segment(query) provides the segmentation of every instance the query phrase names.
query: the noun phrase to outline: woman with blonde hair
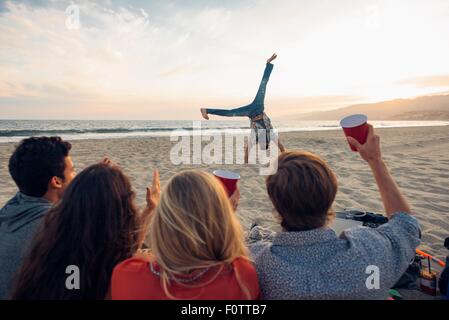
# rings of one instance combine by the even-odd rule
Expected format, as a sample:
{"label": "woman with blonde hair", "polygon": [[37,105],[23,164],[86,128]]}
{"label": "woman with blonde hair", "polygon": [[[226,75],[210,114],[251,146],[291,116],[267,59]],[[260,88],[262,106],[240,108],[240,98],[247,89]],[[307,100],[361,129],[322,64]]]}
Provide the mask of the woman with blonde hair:
{"label": "woman with blonde hair", "polygon": [[201,171],[184,171],[172,177],[160,196],[149,190],[147,197],[148,202],[158,203],[150,219],[149,229],[150,249],[147,253],[137,255],[119,264],[114,270],[111,283],[112,299],[127,300],[150,299],[154,300],[177,299],[215,299],[220,300],[229,299],[240,300],[261,298],[256,271],[249,259],[242,228],[234,212],[233,203],[238,202],[239,190],[230,199],[220,182],[211,174]]}

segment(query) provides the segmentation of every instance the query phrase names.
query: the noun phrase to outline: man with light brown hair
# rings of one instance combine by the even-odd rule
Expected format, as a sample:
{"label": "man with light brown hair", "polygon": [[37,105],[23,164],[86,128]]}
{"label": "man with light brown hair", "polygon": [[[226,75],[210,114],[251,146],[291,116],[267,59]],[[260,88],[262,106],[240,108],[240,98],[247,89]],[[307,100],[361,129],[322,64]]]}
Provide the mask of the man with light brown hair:
{"label": "man with light brown hair", "polygon": [[387,299],[388,291],[404,273],[414,256],[415,250],[420,242],[420,229],[417,220],[410,215],[411,209],[388,170],[381,156],[380,139],[374,132],[373,127],[369,125],[369,135],[366,143],[362,145],[352,138],[347,139],[357,149],[361,156],[369,165],[379,189],[389,222],[375,229],[363,227],[347,229],[339,236],[329,227],[334,218],[332,206],[337,192],[337,180],[335,175],[323,159],[311,153],[299,151],[286,152],[280,155],[278,161],[278,171],[266,179],[267,192],[278,214],[283,231],[274,235],[273,242],[259,242],[250,246],[257,270],[263,297],[267,299]]}
{"label": "man with light brown hair", "polygon": [[[277,173],[267,177],[266,182],[267,191],[276,210],[280,214],[281,220],[281,225],[285,231],[304,231],[319,228],[330,222],[334,215],[331,208],[336,196],[337,190],[337,178],[333,172],[321,158],[311,153],[302,151],[291,151],[280,154],[278,161],[279,164]],[[298,190],[307,190],[307,193],[299,193]]]}

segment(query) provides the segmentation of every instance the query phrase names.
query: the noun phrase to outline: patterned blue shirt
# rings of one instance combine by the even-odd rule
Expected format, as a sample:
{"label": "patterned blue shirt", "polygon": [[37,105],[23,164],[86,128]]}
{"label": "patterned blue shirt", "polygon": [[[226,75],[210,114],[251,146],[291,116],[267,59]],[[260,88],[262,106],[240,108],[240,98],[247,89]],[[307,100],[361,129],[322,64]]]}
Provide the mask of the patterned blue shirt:
{"label": "patterned blue shirt", "polygon": [[[396,213],[389,222],[377,228],[358,227],[345,230],[338,238],[334,231],[328,228],[324,228],[301,232],[283,232],[275,234],[273,242],[260,241],[249,246],[257,269],[262,294],[264,299],[384,299],[388,298],[388,291],[404,273],[415,256],[415,250],[419,244],[421,234],[419,224],[415,218],[405,213]],[[374,278],[378,273],[378,283]]]}

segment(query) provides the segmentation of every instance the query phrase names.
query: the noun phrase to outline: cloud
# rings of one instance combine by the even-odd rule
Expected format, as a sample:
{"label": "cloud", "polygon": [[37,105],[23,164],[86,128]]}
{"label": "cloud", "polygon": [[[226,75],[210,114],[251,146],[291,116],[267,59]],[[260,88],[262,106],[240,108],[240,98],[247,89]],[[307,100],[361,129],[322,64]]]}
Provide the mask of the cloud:
{"label": "cloud", "polygon": [[[265,0],[222,1],[214,0],[171,1],[73,0],[80,8],[80,30],[66,29],[66,8],[72,1],[31,1],[0,1],[0,106],[0,117],[4,116],[6,104],[13,110],[14,104],[31,109],[41,105],[48,113],[52,106],[70,106],[78,104],[80,110],[104,110],[105,106],[123,107],[124,118],[130,109],[143,118],[147,109],[149,117],[166,112],[167,117],[190,114],[193,118],[200,106],[232,107],[248,103],[255,95],[266,59],[274,51],[280,53],[270,82],[267,103],[273,112],[286,113],[297,105],[319,108],[341,104],[348,97],[374,99],[398,95],[405,96],[421,92],[410,87],[408,91],[396,91],[402,85],[397,79],[415,78],[430,85],[430,79],[421,78],[434,73],[449,74],[447,62],[449,29],[447,6],[444,1],[435,0],[428,2],[398,0],[394,2],[376,1],[371,4],[352,0],[331,1],[285,0],[280,4]],[[156,111],[162,106],[171,106],[164,111]]]}
{"label": "cloud", "polygon": [[0,3],[0,15],[2,12],[6,12],[8,10],[6,4],[7,3],[1,2]]}
{"label": "cloud", "polygon": [[445,74],[447,75],[437,75],[427,76],[415,77],[415,78],[398,81],[397,84],[402,85],[410,85],[415,86],[419,88],[438,88],[445,87],[445,88],[449,87],[449,74]]}
{"label": "cloud", "polygon": [[[184,83],[196,83],[201,80],[197,71],[206,73],[208,68],[217,61],[210,61],[210,56],[222,52],[222,39],[226,35],[232,14],[229,10],[209,7],[196,11],[187,11],[175,8],[163,24],[156,21],[157,14],[144,9],[120,6],[114,7],[101,2],[79,1],[81,24],[80,30],[71,31],[65,28],[66,14],[61,8],[36,6],[32,8],[23,3],[8,3],[9,13],[0,19],[0,45],[2,60],[2,79],[8,79],[14,86],[1,86],[0,96],[30,96],[48,99],[60,97],[66,92],[73,92],[75,96],[86,96],[109,100],[127,99],[131,96],[165,95],[170,98],[170,93],[176,88],[180,94],[190,94]],[[206,44],[209,48],[207,52],[203,49]],[[58,90],[49,90],[49,88],[61,88]],[[37,84],[29,87],[30,82]]]}
{"label": "cloud", "polygon": [[0,14],[3,12],[9,12],[10,10],[10,6],[16,6],[18,5],[25,6],[31,9],[36,8],[54,7],[59,6],[59,7],[65,3],[65,1],[49,0],[18,0],[10,1],[12,0],[9,0],[5,1],[1,1],[0,4]]}
{"label": "cloud", "polygon": [[[134,12],[122,7],[112,10],[103,7],[99,7],[93,3],[85,2],[80,7],[84,21],[95,21],[95,25],[87,23],[78,31],[70,31],[65,27],[66,15],[64,10],[36,7],[32,9],[21,4],[8,4],[9,13],[0,20],[0,45],[2,61],[6,62],[1,64],[2,78],[16,84],[16,88],[23,87],[24,83],[34,83],[42,89],[41,93],[44,97],[57,92],[44,89],[52,87],[61,87],[60,92],[76,91],[79,87],[83,91],[96,91],[103,84],[107,84],[111,75],[110,69],[119,66],[124,52],[132,48],[145,30],[149,20],[142,11]],[[2,90],[1,95],[8,94]]]}

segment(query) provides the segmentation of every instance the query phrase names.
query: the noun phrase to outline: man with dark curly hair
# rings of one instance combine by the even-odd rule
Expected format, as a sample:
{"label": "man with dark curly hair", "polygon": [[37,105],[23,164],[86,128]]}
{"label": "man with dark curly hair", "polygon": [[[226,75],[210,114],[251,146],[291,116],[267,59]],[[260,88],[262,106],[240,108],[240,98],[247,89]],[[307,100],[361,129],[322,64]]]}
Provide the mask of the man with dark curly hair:
{"label": "man with dark curly hair", "polygon": [[15,196],[7,202],[0,212],[0,299],[7,299],[9,292],[10,286],[17,268],[20,267],[22,259],[28,248],[45,214],[51,206],[59,201],[67,187],[75,175],[74,165],[69,154],[72,145],[58,137],[34,137],[23,140],[18,146],[12,155],[9,162],[9,171],[19,190]]}

